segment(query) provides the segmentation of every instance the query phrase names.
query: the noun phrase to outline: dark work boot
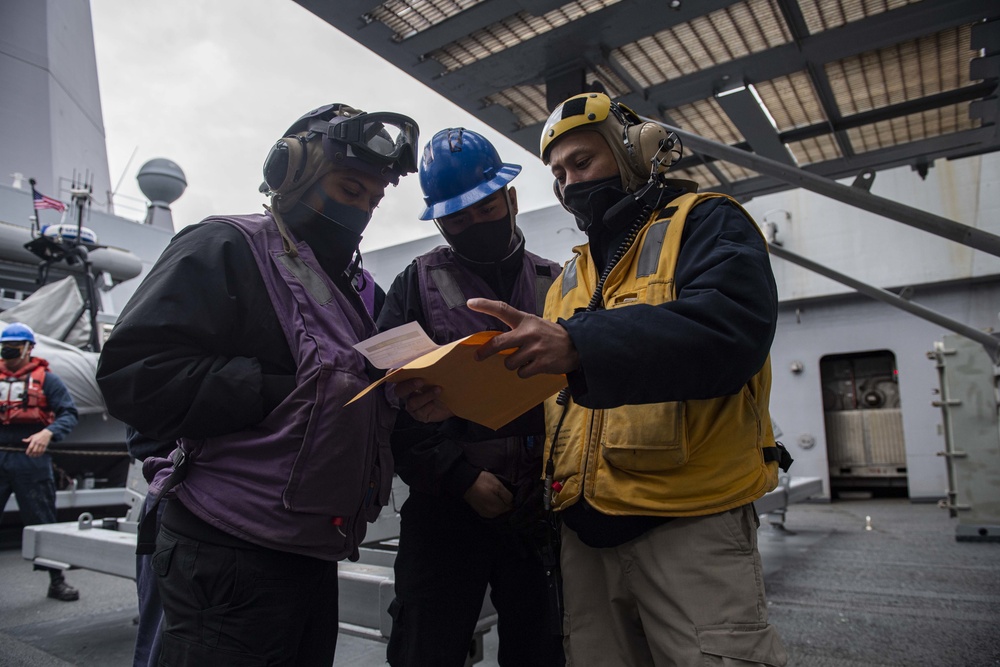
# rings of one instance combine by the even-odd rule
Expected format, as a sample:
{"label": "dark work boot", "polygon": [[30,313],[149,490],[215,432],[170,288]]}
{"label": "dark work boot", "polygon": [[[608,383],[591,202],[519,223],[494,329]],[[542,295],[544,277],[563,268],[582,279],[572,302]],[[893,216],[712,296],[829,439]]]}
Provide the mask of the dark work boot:
{"label": "dark work boot", "polygon": [[51,580],[47,596],[61,601],[75,601],[79,599],[79,591],[66,583],[65,578],[61,576]]}

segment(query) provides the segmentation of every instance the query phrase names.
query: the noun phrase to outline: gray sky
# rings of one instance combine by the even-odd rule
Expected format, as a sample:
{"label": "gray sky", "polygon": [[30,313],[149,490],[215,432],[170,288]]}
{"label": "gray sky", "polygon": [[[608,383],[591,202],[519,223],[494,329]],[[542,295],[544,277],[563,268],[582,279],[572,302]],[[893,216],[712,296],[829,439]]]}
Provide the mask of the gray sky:
{"label": "gray sky", "polygon": [[[504,160],[525,167],[514,183],[522,212],[554,204],[549,172],[535,157],[290,0],[90,0],[111,180],[120,195],[143,199],[135,180],[136,171],[150,158],[169,158],[182,167],[189,187],[172,208],[177,230],[212,214],[258,212],[266,199],[256,191],[262,179],[260,167],[271,146],[291,123],[307,110],[336,101],[371,111],[396,111],[414,117],[421,129],[421,147],[439,128],[461,126],[481,132],[494,142]],[[361,249],[374,249],[437,233],[433,223],[417,220],[423,204],[416,174],[403,178],[397,188],[390,187],[366,232]],[[119,209],[119,214],[135,218],[143,216],[139,201],[132,210]]]}

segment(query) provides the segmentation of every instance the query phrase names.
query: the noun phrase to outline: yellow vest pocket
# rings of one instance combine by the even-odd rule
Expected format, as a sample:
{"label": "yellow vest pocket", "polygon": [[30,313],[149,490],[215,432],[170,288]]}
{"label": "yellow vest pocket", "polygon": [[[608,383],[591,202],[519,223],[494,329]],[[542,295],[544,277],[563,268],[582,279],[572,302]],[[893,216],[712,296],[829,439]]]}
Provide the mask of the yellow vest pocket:
{"label": "yellow vest pocket", "polygon": [[652,472],[672,469],[685,464],[689,456],[689,446],[685,424],[685,405],[682,401],[656,404],[627,405],[604,411],[602,430],[600,438],[602,458],[610,465],[621,470],[641,472]]}

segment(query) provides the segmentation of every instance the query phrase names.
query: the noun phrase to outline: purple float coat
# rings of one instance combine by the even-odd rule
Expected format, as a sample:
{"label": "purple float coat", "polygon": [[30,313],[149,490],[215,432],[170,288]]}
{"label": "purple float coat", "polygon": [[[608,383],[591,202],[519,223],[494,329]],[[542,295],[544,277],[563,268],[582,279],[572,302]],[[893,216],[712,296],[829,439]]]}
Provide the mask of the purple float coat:
{"label": "purple float coat", "polygon": [[[421,301],[429,336],[438,344],[445,344],[483,330],[508,331],[509,327],[501,321],[491,316],[471,310],[465,304],[468,299],[476,297],[499,299],[484,279],[456,259],[453,250],[447,246],[439,246],[416,259]],[[544,307],[546,291],[560,271],[559,265],[524,250],[522,262],[523,266],[507,303],[520,310],[540,315]]]}
{"label": "purple float coat", "polygon": [[[388,501],[393,471],[388,437],[396,415],[379,390],[348,406],[343,406],[370,383],[363,357],[351,346],[374,333],[375,325],[356,293],[340,291],[320,267],[308,244],[297,242],[298,257],[288,256],[270,214],[212,218],[238,228],[246,237],[297,365],[296,387],[263,421],[239,432],[209,439],[180,441],[190,461],[185,479],[175,490],[177,498],[195,515],[220,530],[263,547],[329,560],[356,559],[367,525]],[[170,469],[159,470],[149,490],[155,492]]]}
{"label": "purple float coat", "polygon": [[[482,278],[455,258],[453,249],[441,245],[416,259],[421,303],[428,335],[438,344],[445,344],[477,332],[487,330],[508,331],[510,327],[494,317],[469,309],[465,304],[469,298],[480,297],[495,299],[499,298]],[[515,485],[540,474],[541,469],[537,462],[542,449],[526,447],[524,437],[516,436],[484,441],[459,442],[469,463]],[[544,307],[546,292],[560,271],[559,265],[524,250],[521,270],[513,287],[508,303],[519,310],[540,315]]]}

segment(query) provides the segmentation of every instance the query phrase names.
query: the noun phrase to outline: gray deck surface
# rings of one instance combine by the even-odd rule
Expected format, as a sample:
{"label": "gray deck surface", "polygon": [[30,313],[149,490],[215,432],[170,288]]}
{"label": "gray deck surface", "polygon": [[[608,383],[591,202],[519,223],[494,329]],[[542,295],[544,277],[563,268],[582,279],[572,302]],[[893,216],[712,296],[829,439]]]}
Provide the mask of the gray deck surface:
{"label": "gray deck surface", "polygon": [[[759,533],[771,617],[789,650],[790,665],[811,667],[940,666],[975,667],[1000,664],[1000,544],[959,542],[954,539],[956,521],[932,504],[913,504],[904,499],[864,499],[795,505],[788,509],[785,533],[763,525]],[[69,571],[68,580],[81,591],[81,600],[70,604],[46,599],[47,575],[33,571],[17,549],[0,550],[0,666],[64,666],[124,667],[131,664],[135,610],[133,581],[87,571]],[[366,667],[384,664],[384,643],[340,635],[336,665]],[[478,665],[495,666],[497,637],[495,628],[485,635],[486,658]],[[865,530],[868,515],[873,530]]]}

